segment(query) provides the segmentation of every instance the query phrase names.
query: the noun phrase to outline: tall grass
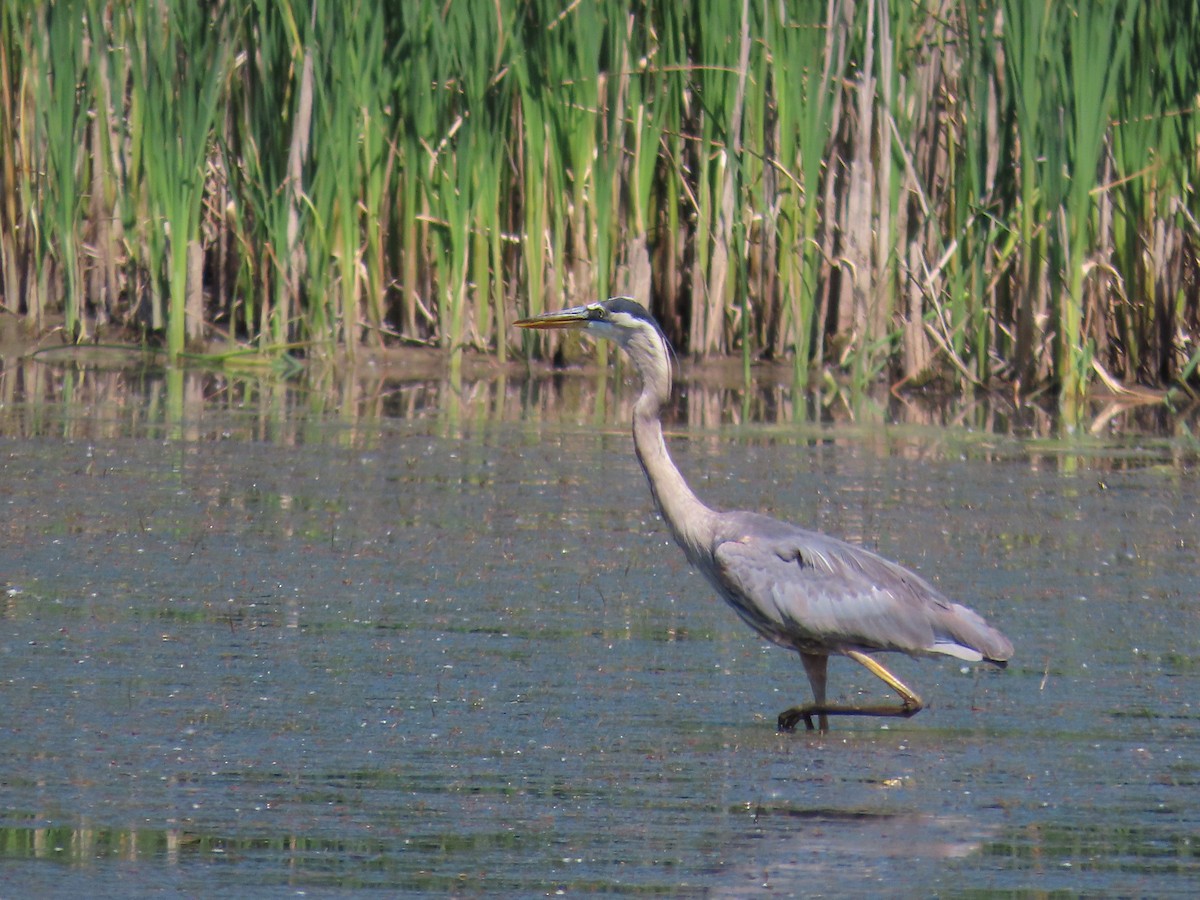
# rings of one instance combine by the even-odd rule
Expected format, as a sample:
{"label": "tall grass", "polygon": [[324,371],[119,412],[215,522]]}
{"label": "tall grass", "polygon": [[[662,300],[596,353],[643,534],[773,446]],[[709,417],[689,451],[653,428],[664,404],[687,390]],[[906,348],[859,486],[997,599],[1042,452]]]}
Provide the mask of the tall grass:
{"label": "tall grass", "polygon": [[[999,128],[1002,120],[1000,82],[1005,59],[999,34],[994,26],[994,4],[984,0],[956,4],[957,33],[965,41],[966,51],[961,61],[960,89],[953,105],[953,125],[947,128],[948,164],[951,174],[946,186],[949,199],[947,239],[958,250],[946,260],[949,293],[970,309],[973,348],[959,347],[959,352],[973,356],[972,372],[977,383],[988,383],[996,357],[1012,359],[1016,349],[1011,326],[1000,327],[1002,321],[1012,322],[1011,290],[1001,290],[1001,283],[1010,287],[1017,279],[1001,278],[1012,261],[1015,229],[1005,220],[999,192],[1003,189],[1002,167],[1013,158],[1014,130]],[[946,57],[953,60],[952,48],[946,47]],[[1009,370],[1021,373],[1021,363]],[[1026,224],[1032,234],[1032,220]]]}
{"label": "tall grass", "polygon": [[81,301],[82,288],[79,256],[83,205],[81,148],[86,127],[86,109],[82,101],[85,46],[79,39],[84,21],[82,0],[61,0],[40,10],[45,19],[35,29],[35,54],[49,76],[35,81],[35,102],[40,114],[46,157],[45,223],[49,249],[57,258],[62,280],[62,301],[65,331],[74,340],[82,337]]}
{"label": "tall grass", "polygon": [[151,285],[151,322],[155,329],[164,329],[169,357],[176,358],[183,351],[186,339],[201,334],[203,258],[201,245],[202,209],[208,178],[207,165],[219,103],[226,94],[227,69],[230,59],[227,7],[215,3],[212,8],[185,0],[163,0],[162,4],[145,1],[130,5],[133,46],[131,50],[131,105],[138,127],[131,130],[142,202],[138,225],[146,243]]}
{"label": "tall grass", "polygon": [[[1044,266],[1047,254],[1043,196],[1039,186],[1044,176],[1040,152],[1046,141],[1044,137],[1049,118],[1054,115],[1054,106],[1046,107],[1043,100],[1050,72],[1050,55],[1059,48],[1049,21],[1052,10],[1050,4],[1028,3],[1023,0],[1004,0],[1003,11],[1006,27],[1003,36],[1007,75],[1008,114],[1017,135],[1016,177],[1009,189],[1012,196],[1009,200],[1020,250],[1020,261],[1014,291],[1018,299],[1013,314],[1015,333],[1012,362],[1016,379],[1028,383],[1049,372],[1037,370],[1039,336],[1037,322],[1046,318],[1049,301],[1045,291]],[[984,8],[979,11],[985,18],[988,11]]]}
{"label": "tall grass", "polygon": [[383,322],[382,247],[382,219],[386,216],[382,187],[388,153],[388,135],[385,111],[389,90],[385,60],[386,21],[381,6],[357,9],[349,5],[316,5],[312,28],[318,73],[314,91],[313,166],[309,193],[317,232],[325,239],[308,253],[312,280],[307,296],[306,337],[329,354],[339,344],[352,354],[363,339],[378,345]]}
{"label": "tall grass", "polygon": [[[1095,349],[1091,336],[1085,333],[1084,269],[1093,245],[1094,192],[1098,186],[1099,166],[1108,133],[1114,89],[1128,53],[1133,22],[1134,0],[1110,0],[1094,2],[1085,1],[1072,10],[1067,3],[1056,7],[1067,18],[1068,60],[1056,80],[1064,96],[1066,134],[1051,142],[1051,196],[1062,198],[1057,232],[1061,267],[1056,270],[1060,287],[1056,366],[1060,392],[1068,405],[1082,399]],[[1059,175],[1068,175],[1066,188],[1059,186]]]}
{"label": "tall grass", "polygon": [[791,346],[795,384],[806,385],[812,363],[819,361],[821,335],[818,324],[822,251],[819,227],[821,189],[830,145],[834,137],[832,127],[846,60],[847,19],[848,4],[842,0],[831,0],[823,7],[817,3],[799,4],[794,10],[771,4],[766,28],[775,63],[771,73],[776,115],[773,143],[775,152],[768,163],[782,172],[769,197],[763,198],[778,240],[771,246],[778,265],[766,268],[778,272],[778,289],[782,302],[782,323],[772,330],[773,353],[783,355]]}
{"label": "tall grass", "polygon": [[[456,365],[471,350],[505,356],[521,338],[524,354],[574,354],[545,336],[510,335],[512,316],[628,292],[652,306],[680,353],[790,359],[797,388],[819,378],[1055,389],[1074,401],[1098,376],[1110,384],[1195,382],[1200,325],[1198,33],[1155,4],[945,0],[920,5],[816,0],[795,3],[509,0],[488,4],[366,1],[353,9],[324,0],[128,0],[11,1],[0,12],[0,280],[4,307],[34,321],[61,314],[68,337],[82,337],[106,319],[143,327],[176,357],[191,338],[335,360],[366,346],[438,345]],[[1183,12],[1200,16],[1200,0],[1185,0]]]}
{"label": "tall grass", "polygon": [[735,242],[735,216],[744,215],[737,202],[742,193],[738,152],[743,147],[741,129],[745,112],[745,74],[743,37],[749,27],[748,3],[703,3],[689,6],[682,25],[694,64],[691,116],[680,123],[697,137],[688,147],[689,165],[695,180],[695,225],[690,283],[690,325],[687,341],[690,352],[702,355],[727,351],[730,335],[725,322],[736,310],[734,269],[745,257]]}
{"label": "tall grass", "polygon": [[[1190,362],[1194,373],[1197,349],[1189,360],[1176,337],[1180,331],[1195,330],[1195,308],[1189,301],[1189,279],[1195,279],[1194,248],[1198,234],[1195,207],[1200,160],[1196,145],[1200,72],[1194,62],[1200,52],[1200,35],[1193,28],[1176,35],[1178,23],[1200,17],[1200,0],[1192,0],[1178,8],[1179,17],[1161,17],[1148,5],[1138,5],[1132,44],[1120,67],[1111,145],[1114,174],[1111,242],[1114,271],[1120,273],[1121,303],[1113,305],[1114,330],[1124,353],[1113,353],[1110,347],[1101,347],[1105,363],[1126,380],[1166,383],[1183,373]],[[1176,188],[1180,183],[1189,187],[1182,195]]]}
{"label": "tall grass", "polygon": [[[301,314],[301,286],[306,270],[303,247],[299,242],[301,223],[309,223],[310,206],[304,202],[304,169],[309,153],[315,73],[314,49],[300,34],[310,28],[303,11],[286,2],[256,0],[240,22],[241,40],[253,44],[255,52],[246,54],[231,80],[230,117],[237,117],[226,130],[224,154],[236,201],[227,210],[226,221],[242,263],[234,287],[238,298],[229,300],[217,319],[231,334],[244,333],[260,346],[278,345],[289,339],[291,322]],[[305,317],[309,332],[319,331],[319,316]]]}

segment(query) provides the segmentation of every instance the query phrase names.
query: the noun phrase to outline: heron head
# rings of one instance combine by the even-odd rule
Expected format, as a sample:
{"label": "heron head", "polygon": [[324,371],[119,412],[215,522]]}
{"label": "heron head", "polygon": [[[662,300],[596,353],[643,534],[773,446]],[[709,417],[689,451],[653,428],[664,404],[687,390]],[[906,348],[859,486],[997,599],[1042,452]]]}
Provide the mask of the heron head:
{"label": "heron head", "polygon": [[628,350],[636,337],[654,335],[663,340],[661,328],[647,310],[635,301],[624,296],[520,320],[514,323],[518,327],[534,329],[566,329],[585,330],[592,334],[612,340]]}

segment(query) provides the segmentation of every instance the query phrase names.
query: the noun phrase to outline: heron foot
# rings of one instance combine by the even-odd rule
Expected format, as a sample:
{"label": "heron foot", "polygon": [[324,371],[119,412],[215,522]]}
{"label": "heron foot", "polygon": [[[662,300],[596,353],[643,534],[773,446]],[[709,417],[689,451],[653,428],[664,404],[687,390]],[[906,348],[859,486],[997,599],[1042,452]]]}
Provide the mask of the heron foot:
{"label": "heron foot", "polygon": [[[793,732],[798,724],[803,719],[807,731],[814,731],[813,714],[820,711],[812,707],[792,707],[780,713],[777,722],[777,731],[782,732]],[[827,724],[822,716],[821,722],[823,731],[827,731]]]}
{"label": "heron foot", "polygon": [[910,718],[923,708],[923,702],[915,695],[911,695],[898,707],[891,706],[857,707],[822,705],[813,704],[805,706],[791,708],[780,713],[778,718],[777,727],[779,732],[793,732],[800,720],[804,720],[808,732],[815,730],[812,717],[817,716],[819,721],[819,730],[823,733],[828,731],[827,717],[831,715],[853,715],[857,716]]}
{"label": "heron foot", "polygon": [[883,681],[900,696],[901,706],[855,706],[831,705],[824,702],[826,679],[826,668],[828,657],[823,655],[801,653],[801,658],[813,688],[814,702],[807,705],[790,708],[779,714],[777,727],[780,732],[792,732],[802,718],[808,731],[814,730],[813,716],[818,716],[819,730],[823,733],[828,731],[828,715],[844,715],[909,718],[920,711],[924,705],[920,697],[868,654],[857,650],[845,650],[843,654],[862,665]]}

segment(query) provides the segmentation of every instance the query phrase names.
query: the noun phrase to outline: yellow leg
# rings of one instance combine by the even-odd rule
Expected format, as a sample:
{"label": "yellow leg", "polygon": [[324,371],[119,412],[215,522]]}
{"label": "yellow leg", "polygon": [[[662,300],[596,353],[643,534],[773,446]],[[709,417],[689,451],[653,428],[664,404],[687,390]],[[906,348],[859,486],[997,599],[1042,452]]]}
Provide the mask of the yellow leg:
{"label": "yellow leg", "polygon": [[778,731],[791,731],[802,718],[808,731],[814,730],[813,715],[818,716],[820,731],[828,731],[827,715],[857,715],[883,717],[910,717],[923,709],[923,702],[917,694],[905,685],[881,664],[867,654],[853,650],[845,651],[845,655],[859,663],[883,681],[899,695],[902,701],[900,707],[882,706],[866,706],[860,707],[831,705],[825,704],[825,672],[828,656],[817,657],[807,654],[801,654],[814,694],[814,703],[803,706],[790,708],[778,716]]}

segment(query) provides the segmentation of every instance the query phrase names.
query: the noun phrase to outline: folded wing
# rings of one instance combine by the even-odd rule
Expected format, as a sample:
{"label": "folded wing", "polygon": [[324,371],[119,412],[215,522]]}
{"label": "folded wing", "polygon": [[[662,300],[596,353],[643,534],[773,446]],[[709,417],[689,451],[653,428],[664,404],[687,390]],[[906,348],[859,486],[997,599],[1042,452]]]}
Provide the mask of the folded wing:
{"label": "folded wing", "polygon": [[862,548],[764,516],[748,513],[725,513],[713,545],[714,579],[724,597],[750,625],[770,640],[806,652],[837,652],[849,649],[898,651],[914,654],[944,654],[971,661],[987,660],[1001,664],[1012,655],[1012,644],[973,610],[951,601],[914,573]]}

